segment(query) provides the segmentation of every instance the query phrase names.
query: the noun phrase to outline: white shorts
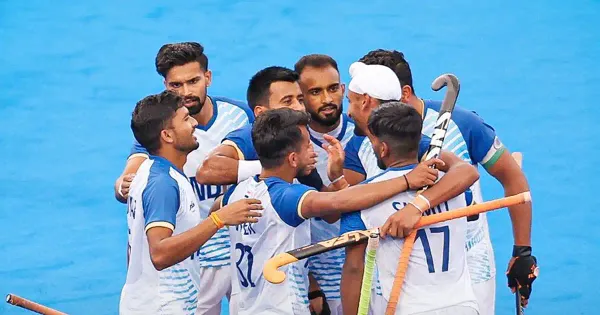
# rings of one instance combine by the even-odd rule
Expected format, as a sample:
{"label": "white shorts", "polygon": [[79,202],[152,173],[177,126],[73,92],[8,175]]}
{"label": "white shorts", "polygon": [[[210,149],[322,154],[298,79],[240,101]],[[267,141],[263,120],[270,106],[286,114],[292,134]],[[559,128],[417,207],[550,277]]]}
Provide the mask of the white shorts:
{"label": "white shorts", "polygon": [[496,288],[495,277],[485,282],[477,283],[472,283],[473,288],[481,315],[495,315],[495,292]]}
{"label": "white shorts", "polygon": [[343,310],[342,306],[341,299],[336,299],[334,300],[327,300],[327,302],[331,312],[331,315],[343,315]]}
{"label": "white shorts", "polygon": [[202,284],[202,288],[198,293],[198,299],[196,315],[221,315],[221,304],[224,297],[230,298],[231,294],[231,270],[230,266],[223,266],[221,267],[206,267],[200,268],[200,283]]}

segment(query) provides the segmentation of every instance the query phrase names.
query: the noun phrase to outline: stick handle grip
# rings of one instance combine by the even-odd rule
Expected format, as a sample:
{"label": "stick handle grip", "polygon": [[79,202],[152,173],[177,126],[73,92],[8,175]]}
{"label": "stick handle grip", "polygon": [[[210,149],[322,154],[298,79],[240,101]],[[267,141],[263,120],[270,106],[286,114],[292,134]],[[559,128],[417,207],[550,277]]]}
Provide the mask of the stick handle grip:
{"label": "stick handle grip", "polygon": [[67,314],[50,308],[29,300],[13,294],[8,294],[6,297],[6,303],[23,308],[40,314],[49,315],[67,315]]}

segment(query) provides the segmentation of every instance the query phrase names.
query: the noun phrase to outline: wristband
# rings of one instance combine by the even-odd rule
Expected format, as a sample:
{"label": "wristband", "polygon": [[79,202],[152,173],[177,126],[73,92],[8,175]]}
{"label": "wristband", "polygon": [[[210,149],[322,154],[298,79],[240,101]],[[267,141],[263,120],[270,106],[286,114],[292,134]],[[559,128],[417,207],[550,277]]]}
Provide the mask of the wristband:
{"label": "wristband", "polygon": [[262,167],[259,160],[248,161],[244,160],[239,160],[238,163],[238,169],[237,182],[239,183],[244,180],[251,177],[261,173],[262,169]]}
{"label": "wristband", "polygon": [[512,257],[516,257],[531,256],[532,251],[532,247],[530,246],[519,246],[515,245],[514,244],[513,249]]}
{"label": "wristband", "polygon": [[331,184],[333,184],[346,177],[343,175],[341,175],[341,176],[332,181]]}
{"label": "wristband", "polygon": [[316,298],[321,297],[325,298],[325,296],[322,290],[316,290],[308,293],[308,296],[309,300],[312,300]]}
{"label": "wristband", "polygon": [[430,201],[424,196],[422,194],[418,194],[417,197],[417,198],[421,198],[423,200],[427,203],[427,209],[430,209],[431,207]]}
{"label": "wristband", "polygon": [[407,178],[406,174],[402,176],[404,177],[406,183],[407,189],[408,190],[412,189],[410,187],[410,186],[409,182]]}
{"label": "wristband", "polygon": [[412,201],[408,202],[408,204],[410,204],[414,206],[416,208],[417,208],[420,213],[423,214],[424,210]]}
{"label": "wristband", "polygon": [[223,228],[225,225],[220,219],[216,213],[217,212],[213,212],[209,217],[211,218],[213,222],[217,227],[219,229]]}

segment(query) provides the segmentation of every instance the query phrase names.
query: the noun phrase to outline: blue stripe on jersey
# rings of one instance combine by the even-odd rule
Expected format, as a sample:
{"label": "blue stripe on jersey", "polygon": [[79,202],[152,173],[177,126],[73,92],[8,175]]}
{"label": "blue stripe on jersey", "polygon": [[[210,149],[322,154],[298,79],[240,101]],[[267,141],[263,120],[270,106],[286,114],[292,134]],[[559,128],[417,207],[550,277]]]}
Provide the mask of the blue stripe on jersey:
{"label": "blue stripe on jersey", "polygon": [[254,121],[254,114],[250,108],[247,104],[241,101],[235,100],[229,98],[223,97],[214,97],[213,100],[217,102],[224,102],[235,106],[243,110],[246,114],[249,123],[252,124]]}
{"label": "blue stripe on jersey", "polygon": [[[178,170],[172,163],[164,158],[156,156],[149,157],[154,161],[151,167],[147,182],[142,194],[142,205],[146,227],[149,223],[156,222],[167,222],[171,224],[175,227],[176,218],[180,204],[179,186],[176,180],[170,176],[170,168]],[[136,209],[134,205],[133,207],[128,207],[128,213],[130,208]],[[135,211],[131,214],[135,217]]]}
{"label": "blue stripe on jersey", "polygon": [[[290,226],[295,227],[299,226],[305,220],[298,215],[298,207],[301,205],[300,202],[302,198],[308,191],[315,190],[314,188],[300,184],[291,184],[277,177],[269,177],[264,180],[265,184],[267,185],[272,204],[274,209],[282,220],[284,222]],[[258,174],[255,179],[258,183]]]}
{"label": "blue stripe on jersey", "polygon": [[254,147],[252,139],[252,125],[250,124],[242,127],[227,134],[223,140],[228,140],[236,144],[236,145],[243,155],[245,160],[258,160],[258,156]]}
{"label": "blue stripe on jersey", "polygon": [[360,151],[361,146],[363,142],[366,137],[354,135],[348,143],[345,149],[345,153],[344,168],[357,172],[366,176],[366,171],[360,160],[358,152]]}
{"label": "blue stripe on jersey", "polygon": [[[489,125],[480,117],[476,113],[457,106],[453,111],[448,131],[454,128],[456,128],[447,134],[444,143],[444,147],[458,155],[463,155],[463,159],[469,161],[474,165],[481,162],[494,143],[496,136],[494,128]],[[439,112],[441,107],[441,101],[424,100],[425,107],[423,111],[427,114],[423,126],[423,133],[430,134],[432,131]],[[428,110],[432,110],[432,114],[428,114]],[[462,153],[466,150],[469,153]],[[455,139],[455,141],[447,141]]]}

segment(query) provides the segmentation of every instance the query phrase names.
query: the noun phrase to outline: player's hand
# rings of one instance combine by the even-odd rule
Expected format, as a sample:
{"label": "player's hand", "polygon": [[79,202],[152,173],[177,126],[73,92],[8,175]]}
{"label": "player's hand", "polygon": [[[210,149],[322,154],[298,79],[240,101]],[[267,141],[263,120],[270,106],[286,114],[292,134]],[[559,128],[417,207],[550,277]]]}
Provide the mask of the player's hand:
{"label": "player's hand", "polygon": [[131,184],[135,176],[135,173],[130,173],[132,174],[128,174],[124,175],[118,188],[118,192],[123,198],[127,199],[128,197],[129,192]]}
{"label": "player's hand", "polygon": [[328,160],[327,171],[330,182],[342,176],[343,174],[343,165],[345,157],[345,153],[343,148],[339,140],[332,136],[325,134],[324,139],[328,142],[323,144],[322,145],[323,149],[327,151],[328,155]]}
{"label": "player's hand", "polygon": [[406,174],[406,178],[408,181],[410,191],[411,190],[416,190],[421,188],[425,186],[431,186],[437,181],[438,177],[438,170],[431,167],[434,166],[438,168],[446,164],[440,159],[435,158],[419,163],[413,170]]}
{"label": "player's hand", "polygon": [[311,143],[309,150],[310,159],[309,164],[305,169],[303,175],[309,175],[312,171],[316,169],[316,166],[318,154],[315,152],[313,147]]}
{"label": "player's hand", "polygon": [[409,235],[413,229],[415,225],[419,220],[422,216],[421,212],[414,206],[409,204],[404,207],[389,217],[382,227],[380,229],[380,235],[383,239],[388,235],[394,238],[403,238]]}
{"label": "player's hand", "polygon": [[225,225],[229,226],[236,225],[244,223],[254,223],[258,222],[258,218],[262,216],[261,210],[263,209],[260,200],[254,199],[242,199],[228,205],[215,212],[219,218]]}
{"label": "player's hand", "polygon": [[331,315],[331,311],[328,304],[326,297],[322,291],[318,290],[319,291],[313,291],[308,293],[309,301],[309,309],[312,315]]}
{"label": "player's hand", "polygon": [[539,272],[536,257],[531,255],[531,246],[514,246],[513,251],[513,256],[509,262],[507,271],[508,285],[513,293],[515,293],[517,288],[521,295],[521,303],[523,307],[527,306],[530,295],[532,291],[532,284],[537,277]]}

